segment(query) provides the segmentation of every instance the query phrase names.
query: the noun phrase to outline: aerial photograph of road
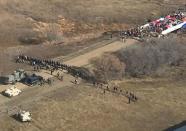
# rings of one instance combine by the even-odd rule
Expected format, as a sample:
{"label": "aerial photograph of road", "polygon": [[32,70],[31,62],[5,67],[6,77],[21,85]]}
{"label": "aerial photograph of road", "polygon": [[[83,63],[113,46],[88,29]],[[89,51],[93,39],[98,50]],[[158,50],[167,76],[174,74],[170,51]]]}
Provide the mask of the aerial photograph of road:
{"label": "aerial photograph of road", "polygon": [[0,131],[186,131],[186,0],[0,0],[0,112]]}

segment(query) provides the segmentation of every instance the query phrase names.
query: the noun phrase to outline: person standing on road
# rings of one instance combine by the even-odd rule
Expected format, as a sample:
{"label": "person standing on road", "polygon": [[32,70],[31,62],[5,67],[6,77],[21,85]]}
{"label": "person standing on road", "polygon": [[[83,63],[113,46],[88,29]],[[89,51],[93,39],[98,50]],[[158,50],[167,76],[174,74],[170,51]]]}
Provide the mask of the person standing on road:
{"label": "person standing on road", "polygon": [[53,75],[54,70],[52,68],[51,71],[51,75]]}
{"label": "person standing on road", "polygon": [[76,78],[74,82],[76,84],[78,84],[78,82]]}
{"label": "person standing on road", "polygon": [[51,79],[49,78],[48,77],[47,81],[49,85],[53,84],[51,83]]}
{"label": "person standing on road", "polygon": [[103,93],[105,96],[106,91],[104,88]]}
{"label": "person standing on road", "polygon": [[107,87],[107,91],[109,91],[109,86],[107,85],[106,89]]}
{"label": "person standing on road", "polygon": [[128,96],[128,104],[130,104],[131,100],[131,96]]}

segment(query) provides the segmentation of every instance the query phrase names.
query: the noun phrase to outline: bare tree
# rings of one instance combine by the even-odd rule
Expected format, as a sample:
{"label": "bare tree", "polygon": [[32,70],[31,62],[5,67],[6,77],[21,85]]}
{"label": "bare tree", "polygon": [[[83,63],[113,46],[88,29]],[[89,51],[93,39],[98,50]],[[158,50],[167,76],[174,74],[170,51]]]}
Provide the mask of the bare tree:
{"label": "bare tree", "polygon": [[169,39],[163,39],[151,40],[151,41],[134,47],[119,51],[118,55],[117,55],[122,62],[126,63],[126,73],[127,73],[132,76],[137,77],[141,75],[148,75],[152,73],[158,69],[160,67],[164,65],[173,66],[178,66],[182,63],[181,62],[185,60],[186,52],[186,45],[184,44],[178,43],[177,39],[171,38],[167,38]]}
{"label": "bare tree", "polygon": [[96,78],[101,80],[106,81],[114,79],[121,79],[123,76],[125,72],[125,64],[121,62],[120,61],[117,57],[111,54],[105,54],[100,58],[92,61],[92,62],[94,66],[94,71]]}

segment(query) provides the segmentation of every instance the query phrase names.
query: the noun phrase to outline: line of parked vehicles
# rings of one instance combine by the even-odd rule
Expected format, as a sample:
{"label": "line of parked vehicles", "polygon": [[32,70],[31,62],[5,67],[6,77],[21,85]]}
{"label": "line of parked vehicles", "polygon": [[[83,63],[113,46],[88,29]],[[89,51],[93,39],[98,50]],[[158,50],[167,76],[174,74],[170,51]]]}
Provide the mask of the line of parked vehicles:
{"label": "line of parked vehicles", "polygon": [[0,79],[0,83],[5,84],[15,84],[16,82],[20,82],[25,84],[29,86],[32,86],[37,84],[44,79],[42,78],[44,77],[39,76],[35,74],[28,75],[23,69],[18,69],[11,74],[12,75],[1,76]]}
{"label": "line of parked vehicles", "polygon": [[4,96],[11,97],[19,95],[22,91],[16,88],[15,83],[20,82],[29,86],[33,86],[38,84],[43,80],[44,80],[42,76],[34,75],[36,74],[29,75],[23,70],[21,69],[17,69],[19,70],[13,71],[15,72],[10,75],[2,76],[0,78],[1,83],[4,84],[12,84],[12,88],[11,86],[10,88],[3,91],[2,93]]}

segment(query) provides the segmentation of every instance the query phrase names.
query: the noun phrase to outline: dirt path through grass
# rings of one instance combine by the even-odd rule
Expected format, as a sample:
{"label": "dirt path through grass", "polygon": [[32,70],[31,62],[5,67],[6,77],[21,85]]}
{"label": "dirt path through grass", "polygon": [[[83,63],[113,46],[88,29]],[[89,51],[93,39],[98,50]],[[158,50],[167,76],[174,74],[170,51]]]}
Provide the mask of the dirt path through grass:
{"label": "dirt path through grass", "polygon": [[108,52],[113,52],[131,45],[135,43],[135,40],[130,39],[125,42],[127,43],[123,43],[120,41],[116,41],[112,43],[97,49],[91,51],[86,53],[73,58],[67,61],[65,61],[65,65],[66,64],[77,66],[83,66],[89,64],[89,60],[91,60],[93,58],[101,56],[103,53]]}

